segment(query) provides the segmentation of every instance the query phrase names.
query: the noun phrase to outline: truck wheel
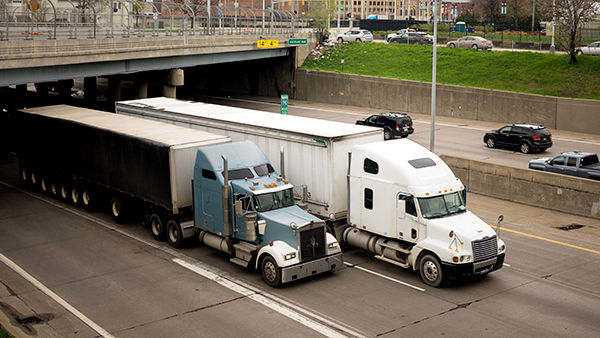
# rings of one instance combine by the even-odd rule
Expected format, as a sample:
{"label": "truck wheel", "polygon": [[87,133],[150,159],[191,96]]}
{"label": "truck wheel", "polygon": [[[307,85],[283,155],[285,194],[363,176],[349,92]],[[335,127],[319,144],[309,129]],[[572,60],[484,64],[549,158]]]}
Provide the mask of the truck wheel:
{"label": "truck wheel", "polygon": [[46,178],[41,178],[40,182],[40,186],[41,190],[44,194],[48,194],[49,193],[49,189],[48,184]]}
{"label": "truck wheel", "polygon": [[523,142],[520,147],[521,152],[525,154],[527,154],[531,152],[530,146],[527,142]]}
{"label": "truck wheel", "polygon": [[94,211],[96,203],[95,198],[96,198],[94,193],[93,193],[89,187],[85,187],[81,189],[81,202],[84,208],[88,211]]}
{"label": "truck wheel", "polygon": [[150,225],[150,230],[154,239],[158,241],[164,241],[166,236],[166,232],[164,228],[163,223],[160,217],[156,214],[152,214],[149,221]]}
{"label": "truck wheel", "polygon": [[67,184],[66,183],[62,183],[60,186],[60,196],[61,200],[66,201],[68,201],[69,197],[69,188]]}
{"label": "truck wheel", "polygon": [[20,169],[19,178],[19,182],[22,186],[26,186],[28,183],[28,176],[27,171],[23,168]]}
{"label": "truck wheel", "polygon": [[30,182],[32,186],[34,189],[37,188],[38,183],[38,177],[36,173],[32,171],[30,175]]}
{"label": "truck wheel", "polygon": [[111,198],[110,203],[110,210],[113,217],[117,223],[124,223],[125,221],[125,211],[123,207],[123,203],[119,197],[116,196]]}
{"label": "truck wheel", "polygon": [[58,186],[56,182],[52,182],[50,185],[50,193],[52,197],[58,198],[59,194],[59,190]]}
{"label": "truck wheel", "polygon": [[442,283],[443,277],[440,261],[435,257],[431,255],[427,254],[421,258],[420,263],[420,274],[423,282],[429,285],[434,287],[438,287]]}
{"label": "truck wheel", "polygon": [[169,220],[167,224],[167,239],[170,245],[176,248],[181,248],[183,245],[183,237],[181,228],[179,222],[178,222],[174,220]]}
{"label": "truck wheel", "polygon": [[272,287],[279,287],[281,284],[281,271],[276,262],[269,254],[263,260],[261,266],[261,271],[263,279],[265,283]]}
{"label": "truck wheel", "polygon": [[76,206],[79,206],[80,200],[80,195],[79,190],[75,187],[74,186],[71,190],[70,199],[71,203]]}

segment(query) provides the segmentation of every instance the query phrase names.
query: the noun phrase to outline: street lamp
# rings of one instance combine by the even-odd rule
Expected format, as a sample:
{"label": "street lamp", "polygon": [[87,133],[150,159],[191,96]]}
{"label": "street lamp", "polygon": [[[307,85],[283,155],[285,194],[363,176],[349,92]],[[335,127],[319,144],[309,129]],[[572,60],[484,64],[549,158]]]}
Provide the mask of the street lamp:
{"label": "street lamp", "polygon": [[552,30],[552,37],[550,49],[550,53],[554,53],[555,51],[555,22],[556,18],[555,13],[555,0],[553,0],[553,11]]}
{"label": "street lamp", "polygon": [[431,99],[431,119],[430,142],[430,151],[434,153],[435,133],[435,119],[436,97],[436,80],[437,46],[437,24],[438,4],[438,0],[434,0],[433,17],[433,26],[434,30],[433,47],[432,75],[432,82],[431,86],[432,90]]}

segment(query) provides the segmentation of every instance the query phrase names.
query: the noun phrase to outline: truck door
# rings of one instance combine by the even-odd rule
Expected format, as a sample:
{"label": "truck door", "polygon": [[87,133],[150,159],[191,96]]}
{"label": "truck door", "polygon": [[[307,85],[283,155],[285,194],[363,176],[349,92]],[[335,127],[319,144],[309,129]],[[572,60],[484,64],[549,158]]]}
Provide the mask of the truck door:
{"label": "truck door", "polygon": [[[414,197],[411,195],[398,192],[396,200],[396,224],[397,238],[411,242],[416,242],[419,237],[419,230],[417,214]],[[401,209],[404,205],[404,210]],[[400,202],[404,200],[404,203]]]}
{"label": "truck door", "polygon": [[560,155],[555,157],[549,162],[547,167],[547,171],[557,173],[564,173],[565,169],[566,169],[565,164],[565,156]]}

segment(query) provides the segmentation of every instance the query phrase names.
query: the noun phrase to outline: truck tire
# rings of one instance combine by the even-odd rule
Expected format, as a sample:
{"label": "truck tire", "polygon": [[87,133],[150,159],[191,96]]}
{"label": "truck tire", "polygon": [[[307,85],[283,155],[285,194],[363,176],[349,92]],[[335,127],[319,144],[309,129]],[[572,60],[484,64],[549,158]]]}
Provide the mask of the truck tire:
{"label": "truck tire", "polygon": [[160,216],[159,215],[155,213],[151,215],[149,220],[150,228],[151,233],[154,239],[158,241],[164,241],[166,236],[166,231],[162,220]]}
{"label": "truck tire", "polygon": [[33,170],[30,175],[30,182],[33,189],[36,189],[38,186],[39,182],[39,178],[37,174]]}
{"label": "truck tire", "polygon": [[69,199],[69,190],[70,192],[69,186],[65,183],[61,183],[60,186],[60,199],[64,201],[68,201]]}
{"label": "truck tire", "polygon": [[96,203],[96,195],[94,191],[90,188],[86,186],[84,186],[81,190],[81,203],[85,210],[90,211],[95,211]]}
{"label": "truck tire", "polygon": [[59,196],[59,187],[57,183],[53,181],[53,182],[50,183],[50,195],[55,198],[58,198]]}
{"label": "truck tire", "polygon": [[419,264],[421,277],[424,283],[431,286],[436,287],[440,286],[442,282],[444,277],[442,271],[441,265],[439,261],[435,256],[429,254],[425,254],[421,259]]}
{"label": "truck tire", "polygon": [[117,223],[124,223],[126,219],[125,209],[123,206],[123,202],[121,198],[117,196],[115,196],[111,198],[109,206],[110,206],[110,212],[113,217]]}
{"label": "truck tire", "polygon": [[42,192],[42,193],[47,194],[49,193],[49,189],[48,180],[44,177],[43,176],[40,180],[40,188]]}
{"label": "truck tire", "polygon": [[281,284],[281,270],[272,256],[268,255],[262,260],[261,267],[261,271],[262,277],[266,284],[272,287],[279,287]]}
{"label": "truck tire", "polygon": [[20,168],[19,173],[19,182],[21,186],[26,187],[28,183],[29,183],[27,170],[24,168]]}
{"label": "truck tire", "polygon": [[169,220],[167,224],[167,240],[171,246],[176,247],[174,248],[179,248],[183,247],[183,236],[180,224],[177,221],[173,220]]}
{"label": "truck tire", "polygon": [[70,201],[73,205],[78,206],[80,205],[80,192],[78,188],[74,186],[71,188],[70,195]]}

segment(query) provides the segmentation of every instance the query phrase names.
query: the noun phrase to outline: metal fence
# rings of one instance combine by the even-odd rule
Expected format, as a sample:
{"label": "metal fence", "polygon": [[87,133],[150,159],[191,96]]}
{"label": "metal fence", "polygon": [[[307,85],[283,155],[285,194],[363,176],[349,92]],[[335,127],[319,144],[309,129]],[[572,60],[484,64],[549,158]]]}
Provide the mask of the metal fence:
{"label": "metal fence", "polygon": [[[12,8],[7,5],[0,9],[0,40],[37,39],[125,38],[129,37],[187,35],[204,35],[277,34],[286,33],[293,34],[310,28],[309,21],[297,17],[292,11],[234,7],[226,7],[199,5],[188,5],[169,1],[157,2],[145,2],[143,8],[133,8],[132,3],[124,0],[104,0],[93,2],[89,0],[61,0],[61,6],[57,7],[58,0],[45,0],[49,5],[32,13],[25,5],[29,4],[29,0],[24,0],[24,4]],[[68,3],[66,8],[64,2]]]}

